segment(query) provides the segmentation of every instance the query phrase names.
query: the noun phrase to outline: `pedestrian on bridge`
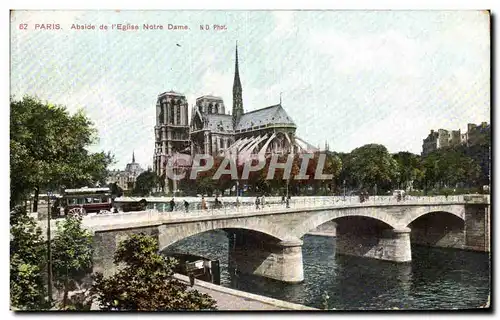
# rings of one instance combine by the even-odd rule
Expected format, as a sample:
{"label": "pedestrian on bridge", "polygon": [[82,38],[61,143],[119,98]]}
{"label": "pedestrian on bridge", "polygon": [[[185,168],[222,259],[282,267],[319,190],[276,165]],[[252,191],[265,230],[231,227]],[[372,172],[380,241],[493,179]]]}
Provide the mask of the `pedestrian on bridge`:
{"label": "pedestrian on bridge", "polygon": [[261,200],[262,208],[264,208],[266,203],[265,200],[265,196],[263,193]]}
{"label": "pedestrian on bridge", "polygon": [[259,208],[260,202],[259,196],[257,196],[255,201],[256,209],[257,210],[261,209]]}
{"label": "pedestrian on bridge", "polygon": [[185,212],[187,213],[189,209],[189,203],[185,200],[184,199],[184,204]]}
{"label": "pedestrian on bridge", "polygon": [[217,194],[214,201],[214,208],[216,209],[220,208],[221,202],[219,200]]}
{"label": "pedestrian on bridge", "polygon": [[202,210],[207,210],[207,204],[205,199],[203,195],[202,197],[201,206]]}
{"label": "pedestrian on bridge", "polygon": [[175,208],[175,202],[173,197],[170,202],[170,212],[173,212]]}

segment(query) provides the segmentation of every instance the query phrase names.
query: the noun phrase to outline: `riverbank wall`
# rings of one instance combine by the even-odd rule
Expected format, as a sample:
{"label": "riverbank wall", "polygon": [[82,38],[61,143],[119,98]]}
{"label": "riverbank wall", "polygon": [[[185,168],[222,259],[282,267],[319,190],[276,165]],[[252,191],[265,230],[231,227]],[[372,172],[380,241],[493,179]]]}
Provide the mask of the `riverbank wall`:
{"label": "riverbank wall", "polygon": [[[196,279],[194,285],[192,288],[206,294],[210,295],[213,299],[217,301],[217,309],[223,311],[257,311],[261,310],[276,311],[317,311],[318,309],[302,305],[250,293],[229,288]],[[173,277],[189,285],[189,277],[182,275],[176,273]]]}

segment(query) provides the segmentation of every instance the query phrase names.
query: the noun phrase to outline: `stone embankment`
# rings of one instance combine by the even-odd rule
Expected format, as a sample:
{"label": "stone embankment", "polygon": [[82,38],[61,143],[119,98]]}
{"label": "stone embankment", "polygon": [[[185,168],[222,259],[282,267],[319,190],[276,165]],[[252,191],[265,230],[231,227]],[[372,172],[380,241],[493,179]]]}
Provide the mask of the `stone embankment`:
{"label": "stone embankment", "polygon": [[[228,288],[199,280],[195,280],[193,288],[200,292],[208,294],[217,301],[217,306],[218,310],[228,311],[233,310],[238,311],[242,311],[246,310],[251,311],[257,310],[290,311],[310,311],[319,310],[314,308],[267,297]],[[181,281],[189,284],[189,279],[187,276],[176,274],[174,277]]]}

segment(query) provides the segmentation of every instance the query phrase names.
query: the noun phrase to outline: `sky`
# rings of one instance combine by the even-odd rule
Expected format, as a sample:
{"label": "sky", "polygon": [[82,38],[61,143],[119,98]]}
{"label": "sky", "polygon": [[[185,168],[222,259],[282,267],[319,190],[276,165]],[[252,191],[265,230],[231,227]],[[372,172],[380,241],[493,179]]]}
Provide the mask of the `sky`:
{"label": "sky", "polygon": [[[111,151],[117,161],[111,168],[124,169],[134,150],[136,160],[145,168],[153,164],[155,112],[157,94],[171,90],[186,94],[190,110],[197,97],[207,94],[222,96],[227,110],[232,109],[232,87],[234,75],[234,49],[238,40],[240,77],[243,89],[243,104],[246,112],[279,103],[282,91],[282,105],[297,125],[297,135],[314,145],[323,147],[327,140],[331,150],[345,152],[369,143],[384,144],[390,152],[407,151],[420,154],[423,140],[431,129],[465,130],[468,123],[490,122],[490,48],[489,15],[479,11],[43,11],[16,11],[11,17],[11,93],[16,99],[28,94],[49,102],[66,105],[72,113],[82,107],[99,130],[99,142],[91,147],[92,151]],[[187,25],[189,30],[142,30],[142,24]],[[120,24],[139,25],[138,31],[99,30],[100,24]],[[61,30],[35,30],[35,24],[59,23]],[[73,24],[94,24],[98,30],[70,30]],[[200,24],[225,25],[227,30],[200,30]],[[18,27],[27,23],[27,30]]]}

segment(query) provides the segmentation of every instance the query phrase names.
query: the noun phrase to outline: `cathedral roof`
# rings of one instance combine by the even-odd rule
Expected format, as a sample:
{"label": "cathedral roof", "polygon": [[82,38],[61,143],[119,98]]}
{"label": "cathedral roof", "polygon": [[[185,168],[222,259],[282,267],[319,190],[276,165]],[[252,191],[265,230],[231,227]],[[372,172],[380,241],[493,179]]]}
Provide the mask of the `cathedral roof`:
{"label": "cathedral roof", "polygon": [[257,127],[262,125],[275,124],[289,125],[296,126],[291,118],[286,112],[280,104],[264,108],[245,113],[241,117],[237,125],[236,126],[235,130],[244,130],[249,129],[253,127]]}
{"label": "cathedral roof", "polygon": [[163,95],[174,96],[179,96],[183,97],[185,96],[181,93],[176,92],[171,90],[171,91],[161,93],[161,94],[158,95],[161,96],[165,96]]}
{"label": "cathedral roof", "polygon": [[218,114],[207,114],[205,116],[208,122],[206,128],[210,129],[213,132],[233,132],[232,116],[230,115]]}
{"label": "cathedral roof", "polygon": [[222,97],[210,95],[204,95],[202,96],[197,98],[196,100],[203,99],[219,100],[223,100]]}
{"label": "cathedral roof", "polygon": [[141,172],[143,171],[139,164],[134,162],[132,163],[128,163],[126,166],[125,171],[129,173]]}

